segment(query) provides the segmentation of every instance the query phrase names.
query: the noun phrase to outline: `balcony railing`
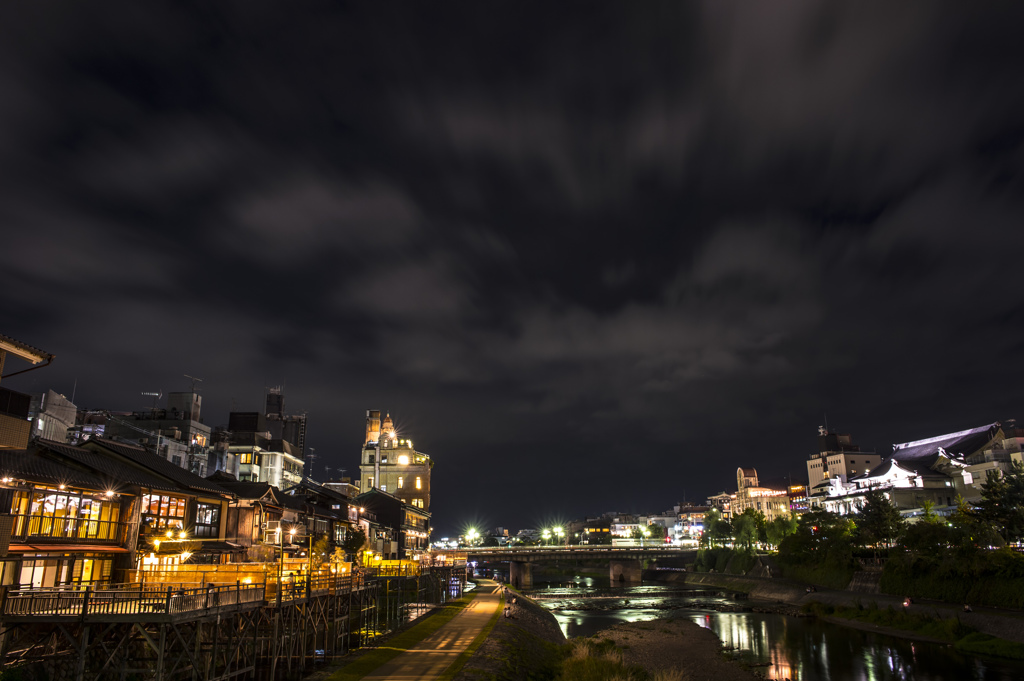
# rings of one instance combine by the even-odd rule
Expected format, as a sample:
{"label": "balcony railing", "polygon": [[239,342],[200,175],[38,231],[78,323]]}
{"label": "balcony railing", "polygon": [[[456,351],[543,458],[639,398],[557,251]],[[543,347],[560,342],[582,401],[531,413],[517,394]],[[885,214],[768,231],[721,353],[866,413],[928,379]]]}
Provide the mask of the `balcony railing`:
{"label": "balcony railing", "polygon": [[88,587],[81,589],[60,587],[13,590],[7,593],[3,608],[3,615],[13,617],[37,616],[66,617],[161,614],[174,615],[192,613],[231,606],[256,606],[265,600],[265,588],[263,584],[237,584],[228,586],[208,586],[200,588],[109,588],[95,589]]}
{"label": "balcony railing", "polygon": [[83,541],[113,543],[119,543],[123,540],[125,523],[118,521],[93,520],[86,518],[42,516],[36,515],[14,515],[11,540],[16,542],[25,541],[53,541],[72,542]]}

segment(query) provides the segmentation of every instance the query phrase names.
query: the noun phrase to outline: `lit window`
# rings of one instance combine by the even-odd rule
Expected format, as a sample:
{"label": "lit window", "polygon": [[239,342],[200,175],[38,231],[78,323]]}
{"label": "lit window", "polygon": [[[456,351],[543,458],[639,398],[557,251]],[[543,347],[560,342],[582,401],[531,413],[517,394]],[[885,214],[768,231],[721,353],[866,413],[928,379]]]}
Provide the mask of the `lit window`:
{"label": "lit window", "polygon": [[369,476],[368,479],[368,487],[370,488],[374,487],[374,476]]}
{"label": "lit window", "polygon": [[385,492],[387,491],[387,487],[385,483],[384,485],[381,485],[380,489]]}
{"label": "lit window", "polygon": [[400,489],[404,487],[404,478],[400,475],[398,478],[398,488]]}
{"label": "lit window", "polygon": [[415,485],[416,489],[422,489],[422,481],[421,477],[417,477]]}
{"label": "lit window", "polygon": [[398,461],[400,465],[408,465],[410,461],[408,455],[403,454],[398,457]]}

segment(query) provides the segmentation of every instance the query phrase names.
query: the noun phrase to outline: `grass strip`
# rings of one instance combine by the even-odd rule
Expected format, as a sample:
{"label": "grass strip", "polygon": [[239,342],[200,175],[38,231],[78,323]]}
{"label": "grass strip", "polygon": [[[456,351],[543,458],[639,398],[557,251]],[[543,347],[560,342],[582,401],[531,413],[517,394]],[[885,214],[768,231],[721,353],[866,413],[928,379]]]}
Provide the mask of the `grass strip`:
{"label": "grass strip", "polygon": [[[493,615],[486,625],[472,642],[438,678],[438,681],[451,681],[467,662],[470,658],[482,645],[498,622],[498,621],[504,610],[500,607],[495,610]],[[503,601],[499,600],[499,606]]]}
{"label": "grass strip", "polygon": [[357,681],[399,655],[414,647],[450,621],[469,605],[472,600],[477,596],[477,592],[471,592],[454,601],[410,628],[387,641],[387,645],[371,649],[329,677],[327,681]]}

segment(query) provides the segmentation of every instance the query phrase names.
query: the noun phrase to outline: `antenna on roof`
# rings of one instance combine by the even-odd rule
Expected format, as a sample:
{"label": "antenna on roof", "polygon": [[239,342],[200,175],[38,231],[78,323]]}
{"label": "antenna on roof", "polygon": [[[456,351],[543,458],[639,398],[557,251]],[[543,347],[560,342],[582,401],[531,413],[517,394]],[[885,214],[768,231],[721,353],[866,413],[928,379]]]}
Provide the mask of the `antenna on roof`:
{"label": "antenna on roof", "polygon": [[194,394],[196,391],[196,382],[203,382],[203,379],[195,377],[185,374],[184,377],[190,379],[192,383],[191,387]]}
{"label": "antenna on roof", "polygon": [[162,390],[154,392],[150,391],[141,393],[142,396],[153,397],[153,410],[157,409],[159,400],[163,397]]}
{"label": "antenna on roof", "polygon": [[315,448],[309,447],[309,453],[305,457],[309,462],[309,471],[305,476],[312,479],[314,464],[315,460],[317,457],[315,454]]}

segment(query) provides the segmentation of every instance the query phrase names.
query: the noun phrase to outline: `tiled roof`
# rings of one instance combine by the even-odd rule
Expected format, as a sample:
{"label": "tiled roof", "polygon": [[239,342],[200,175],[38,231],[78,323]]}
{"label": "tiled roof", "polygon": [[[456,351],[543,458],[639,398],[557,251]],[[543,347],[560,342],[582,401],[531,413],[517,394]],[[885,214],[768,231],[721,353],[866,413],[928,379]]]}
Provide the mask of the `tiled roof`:
{"label": "tiled roof", "polygon": [[1001,424],[997,422],[984,426],[916,441],[894,445],[892,454],[882,459],[881,463],[863,476],[857,477],[876,477],[888,471],[890,461],[898,462],[902,468],[920,475],[942,475],[931,468],[938,460],[941,450],[951,457],[962,456],[966,457],[979,450],[991,441]]}
{"label": "tiled roof", "polygon": [[242,499],[250,500],[261,499],[270,492],[275,504],[280,503],[273,487],[267,483],[263,482],[232,482],[227,481],[218,483],[220,487]]}
{"label": "tiled roof", "polygon": [[963,431],[938,436],[922,440],[894,445],[891,457],[899,461],[906,461],[916,459],[929,459],[937,455],[940,448],[951,455],[959,455],[968,456],[982,448],[991,441],[1001,424],[998,422]]}
{"label": "tiled roof", "polygon": [[177,486],[171,482],[144,471],[131,466],[126,466],[110,457],[103,454],[53,441],[41,439],[36,444],[54,453],[57,457],[72,461],[93,471],[105,480],[111,480],[132,485],[169,491],[176,490]]}
{"label": "tiled roof", "polygon": [[95,438],[90,441],[138,464],[145,467],[163,477],[167,478],[188,490],[210,494],[225,495],[229,493],[223,488],[142,448],[102,438]]}
{"label": "tiled roof", "polygon": [[111,487],[101,477],[92,473],[72,467],[29,450],[14,450],[0,449],[0,476],[37,482],[69,485],[97,491],[105,491]]}

